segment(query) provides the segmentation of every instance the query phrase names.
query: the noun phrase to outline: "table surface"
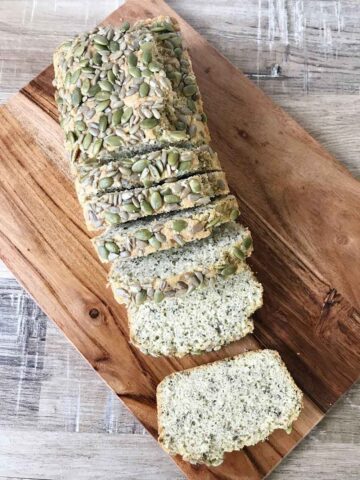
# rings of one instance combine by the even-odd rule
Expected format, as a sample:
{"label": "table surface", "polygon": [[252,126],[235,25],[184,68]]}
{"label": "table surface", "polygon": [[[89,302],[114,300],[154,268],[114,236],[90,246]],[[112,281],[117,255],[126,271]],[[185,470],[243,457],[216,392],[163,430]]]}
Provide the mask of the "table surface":
{"label": "table surface", "polygon": [[[8,270],[0,263],[0,479],[85,480],[102,479],[151,480],[176,480],[184,478],[169,458],[104,384],[19,285]],[[334,1],[330,0],[170,0],[169,4],[261,88],[288,111],[356,176],[360,179],[360,119],[360,8],[357,0]],[[93,26],[123,2],[115,0],[0,0],[0,102],[4,102],[16,91],[49,64],[54,47],[65,38]],[[310,477],[321,480],[360,479],[360,384],[356,384],[332,410],[326,418],[277,469],[269,478],[273,480],[304,480]]]}

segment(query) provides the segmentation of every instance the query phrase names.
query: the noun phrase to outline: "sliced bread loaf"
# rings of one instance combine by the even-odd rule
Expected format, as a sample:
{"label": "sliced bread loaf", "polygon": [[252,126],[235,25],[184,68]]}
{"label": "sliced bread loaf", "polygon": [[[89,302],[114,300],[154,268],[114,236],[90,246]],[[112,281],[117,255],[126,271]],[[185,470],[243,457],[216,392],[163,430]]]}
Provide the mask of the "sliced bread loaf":
{"label": "sliced bread loaf", "polygon": [[187,244],[180,249],[173,249],[166,251],[161,251],[145,257],[139,257],[125,260],[119,259],[114,262],[109,275],[109,281],[116,299],[120,303],[127,303],[134,302],[138,304],[148,300],[153,300],[159,302],[167,296],[183,295],[199,287],[203,287],[218,276],[227,277],[241,271],[244,267],[244,259],[252,253],[252,242],[249,230],[236,222],[229,222],[218,227],[208,238]]}
{"label": "sliced bread loaf", "polygon": [[249,267],[244,264],[244,270],[238,274],[225,278],[219,276],[214,283],[204,288],[199,288],[186,295],[166,298],[160,303],[146,302],[138,306],[132,304],[128,310],[129,316],[130,337],[133,344],[139,348],[144,353],[155,356],[170,356],[181,357],[188,354],[197,354],[207,351],[218,350],[224,345],[244,337],[253,330],[253,323],[250,317],[262,304],[262,287],[255,278]]}
{"label": "sliced bread loaf", "polygon": [[239,215],[237,200],[234,196],[229,195],[215,199],[209,204],[177,212],[164,214],[155,218],[148,218],[131,222],[115,227],[108,228],[104,234],[93,239],[93,243],[100,258],[104,262],[112,261],[119,258],[146,256],[157,251],[178,247],[190,242],[208,237],[214,229],[223,224],[235,220]]}
{"label": "sliced bread loaf", "polygon": [[85,219],[89,230],[95,230],[110,225],[116,225],[152,215],[189,208],[209,203],[213,197],[229,194],[229,189],[223,172],[212,173],[196,175],[183,179],[148,188],[140,188],[104,194],[100,196],[93,196],[83,204]]}
{"label": "sliced bread loaf", "polygon": [[202,173],[222,170],[217,155],[207,144],[200,147],[189,149],[173,147],[108,162],[95,161],[85,165],[81,165],[76,172],[75,184],[80,204],[92,196],[108,192],[139,187],[146,187],[170,181],[197,173]]}
{"label": "sliced bread loaf", "polygon": [[250,446],[264,440],[276,429],[291,429],[292,424],[298,417],[302,408],[302,393],[294,382],[277,352],[270,350],[248,352],[238,356],[169,375],[158,386],[157,391],[159,442],[166,451],[172,455],[178,454],[191,463],[203,463],[214,466],[222,464],[224,453],[239,450],[246,446]]}

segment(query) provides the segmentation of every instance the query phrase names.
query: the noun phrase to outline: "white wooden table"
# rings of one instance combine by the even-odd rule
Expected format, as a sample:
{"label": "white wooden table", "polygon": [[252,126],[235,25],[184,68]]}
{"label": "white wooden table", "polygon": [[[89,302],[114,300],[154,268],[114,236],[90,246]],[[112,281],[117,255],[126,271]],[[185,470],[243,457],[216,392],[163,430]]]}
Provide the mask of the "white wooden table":
{"label": "white wooden table", "polygon": [[[101,479],[114,480],[175,480],[183,478],[175,466],[134,418],[118,401],[56,328],[37,307],[0,262],[0,479],[85,480]],[[360,8],[358,0],[184,0],[180,1],[170,0],[170,4],[226,56],[287,110],[359,178],[360,174]],[[0,103],[4,101],[50,63],[52,50],[62,39],[94,25],[123,2],[115,0],[0,0]],[[289,479],[296,480],[313,478],[331,480],[360,479],[360,387],[358,383],[335,407],[321,424],[271,476],[272,480]]]}

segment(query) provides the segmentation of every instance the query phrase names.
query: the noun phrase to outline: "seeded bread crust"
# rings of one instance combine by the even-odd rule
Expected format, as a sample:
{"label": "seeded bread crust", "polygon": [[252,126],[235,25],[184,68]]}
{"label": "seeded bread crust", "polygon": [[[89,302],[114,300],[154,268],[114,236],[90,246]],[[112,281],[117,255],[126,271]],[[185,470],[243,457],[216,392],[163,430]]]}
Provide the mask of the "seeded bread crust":
{"label": "seeded bread crust", "polygon": [[105,163],[98,161],[93,162],[87,165],[82,165],[78,170],[75,180],[75,185],[78,197],[81,204],[93,196],[109,192],[140,187],[148,187],[168,181],[174,181],[178,178],[182,178],[191,174],[221,171],[221,167],[216,153],[208,145],[204,145],[190,150],[182,148],[173,147],[131,157]]}
{"label": "seeded bread crust", "polygon": [[89,33],[81,34],[71,41],[65,42],[56,50],[54,57],[56,100],[59,109],[62,127],[66,135],[66,147],[70,154],[72,162],[85,161],[90,158],[98,158],[120,151],[128,155],[145,152],[163,146],[188,142],[194,145],[209,143],[210,138],[199,92],[188,55],[183,46],[178,24],[167,16],[149,21],[145,26],[139,25],[130,29],[128,24],[118,28],[99,26]]}
{"label": "seeded bread crust", "polygon": [[248,266],[244,265],[243,271],[225,279],[218,276],[214,284],[203,288],[199,288],[184,296],[166,298],[159,304],[152,302],[146,302],[139,306],[131,305],[128,310],[131,342],[144,353],[154,356],[165,356],[182,357],[186,355],[195,355],[207,351],[218,350],[223,346],[239,339],[253,331],[253,322],[251,316],[262,304],[262,286],[258,282]]}
{"label": "seeded bread crust", "polygon": [[136,189],[104,194],[98,197],[94,196],[83,204],[86,223],[89,230],[95,230],[103,228],[107,225],[115,225],[145,217],[207,204],[214,197],[229,194],[229,189],[223,172],[212,173],[195,175],[184,179],[145,189]]}
{"label": "seeded bread crust", "polygon": [[124,260],[120,258],[113,263],[109,276],[109,282],[116,300],[120,303],[128,304],[132,302],[139,304],[145,301],[153,300],[159,303],[166,297],[187,294],[197,288],[204,287],[215,280],[219,276],[225,278],[243,270],[245,264],[243,260],[252,253],[252,240],[249,230],[241,225],[234,222],[230,222],[221,226],[208,238],[187,244],[181,249],[175,249],[155,253],[150,256]]}
{"label": "seeded bread crust", "polygon": [[126,223],[117,227],[109,227],[104,234],[93,239],[94,246],[102,262],[111,262],[118,258],[124,258],[146,256],[157,251],[169,250],[171,248],[178,248],[188,243],[208,237],[216,228],[225,223],[236,220],[239,215],[238,204],[234,196],[230,195],[225,197],[216,199],[204,206],[161,215],[155,219],[151,218]]}
{"label": "seeded bread crust", "polygon": [[303,407],[302,394],[289,373],[278,352],[270,350],[250,351],[230,358],[169,375],[157,386],[159,444],[171,455],[178,454],[191,463],[203,463],[213,467],[223,463],[224,453],[238,450],[265,440],[274,430],[280,428],[290,431],[293,423],[298,417]]}

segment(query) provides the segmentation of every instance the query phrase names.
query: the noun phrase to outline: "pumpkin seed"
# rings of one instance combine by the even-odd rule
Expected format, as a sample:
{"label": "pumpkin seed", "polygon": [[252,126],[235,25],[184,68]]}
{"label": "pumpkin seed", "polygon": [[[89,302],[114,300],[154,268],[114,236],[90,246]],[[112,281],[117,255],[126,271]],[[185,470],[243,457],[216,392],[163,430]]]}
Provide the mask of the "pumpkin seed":
{"label": "pumpkin seed", "polygon": [[241,260],[244,260],[245,256],[245,255],[240,248],[239,248],[235,246],[233,249],[233,255],[237,258]]}
{"label": "pumpkin seed", "polygon": [[111,212],[105,212],[105,218],[109,224],[115,225],[121,223],[121,219],[119,215],[115,213]]}
{"label": "pumpkin seed", "polygon": [[143,63],[146,65],[150,64],[152,61],[152,54],[150,49],[146,49],[143,53],[142,58]]}
{"label": "pumpkin seed", "polygon": [[188,108],[192,111],[191,112],[195,113],[196,111],[196,105],[193,99],[191,98],[187,98],[187,104]]}
{"label": "pumpkin seed", "polygon": [[130,204],[124,204],[123,207],[124,211],[128,213],[135,213],[139,210],[138,209],[133,203],[128,203]]}
{"label": "pumpkin seed", "polygon": [[98,66],[102,64],[102,58],[99,52],[96,52],[93,57],[93,63]]}
{"label": "pumpkin seed", "polygon": [[102,115],[99,120],[99,130],[102,132],[104,132],[106,129],[108,125],[108,119],[106,115]]}
{"label": "pumpkin seed", "polygon": [[197,88],[196,85],[192,85],[192,84],[190,85],[186,85],[183,89],[183,93],[186,97],[190,97],[196,93],[197,92]]}
{"label": "pumpkin seed", "polygon": [[146,168],[148,164],[147,160],[137,160],[132,166],[132,168],[131,168],[134,173],[140,173]]}
{"label": "pumpkin seed", "polygon": [[90,133],[87,133],[84,138],[82,142],[82,145],[85,150],[86,150],[90,147],[93,137]]}
{"label": "pumpkin seed", "polygon": [[179,153],[175,151],[170,151],[167,156],[167,162],[170,166],[174,166],[178,163],[179,157]]}
{"label": "pumpkin seed", "polygon": [[95,156],[100,152],[103,142],[103,140],[102,139],[98,139],[94,142],[92,152],[93,156]]}
{"label": "pumpkin seed", "polygon": [[101,112],[105,110],[110,104],[110,100],[105,100],[100,102],[99,102],[96,107],[96,111],[99,112]]}
{"label": "pumpkin seed", "polygon": [[127,107],[124,111],[121,120],[121,124],[127,123],[130,119],[133,114],[133,108],[131,107]]}
{"label": "pumpkin seed", "polygon": [[73,92],[71,96],[71,101],[73,106],[76,107],[80,105],[82,98],[81,92],[79,88],[76,88]]}
{"label": "pumpkin seed", "polygon": [[85,49],[85,43],[81,43],[83,44],[78,45],[75,49],[73,53],[74,57],[80,57],[83,53]]}
{"label": "pumpkin seed", "polygon": [[141,290],[141,291],[137,293],[135,297],[135,301],[136,305],[140,305],[144,303],[147,297],[146,291],[145,290]]}
{"label": "pumpkin seed", "polygon": [[110,100],[111,93],[107,91],[100,91],[95,95],[95,99],[98,101]]}
{"label": "pumpkin seed", "polygon": [[86,129],[86,125],[85,122],[81,121],[77,121],[75,124],[77,130],[81,132],[85,130]]}
{"label": "pumpkin seed", "polygon": [[176,57],[180,58],[182,54],[182,48],[178,47],[174,49],[174,53],[176,56]]}
{"label": "pumpkin seed", "polygon": [[108,70],[107,73],[108,83],[109,81],[111,85],[114,85],[116,80],[116,78],[112,70]]}
{"label": "pumpkin seed", "polygon": [[140,205],[141,210],[148,215],[151,215],[153,213],[153,209],[149,202],[145,201],[142,201]]}
{"label": "pumpkin seed", "polygon": [[110,146],[117,147],[121,145],[122,143],[122,139],[119,137],[115,135],[112,135],[105,138],[105,143]]}
{"label": "pumpkin seed", "polygon": [[157,191],[155,191],[151,193],[150,198],[150,203],[152,207],[155,211],[160,209],[162,207],[163,201],[161,196],[159,192]]}
{"label": "pumpkin seed", "polygon": [[186,140],[187,138],[186,132],[182,131],[172,131],[167,133],[170,141],[179,141]]}
{"label": "pumpkin seed", "polygon": [[130,26],[130,23],[127,21],[124,21],[122,25],[121,24],[120,28],[123,32],[127,32],[125,31],[129,30]]}
{"label": "pumpkin seed", "polygon": [[157,72],[161,70],[162,69],[162,65],[159,63],[155,61],[153,61],[149,63],[148,68],[151,72]]}
{"label": "pumpkin seed", "polygon": [[152,72],[148,69],[146,69],[142,71],[142,75],[143,77],[147,77],[147,78],[152,76]]}
{"label": "pumpkin seed", "polygon": [[179,203],[181,200],[182,199],[178,196],[173,194],[169,194],[164,196],[164,202],[168,204],[172,204]]}
{"label": "pumpkin seed", "polygon": [[252,245],[252,240],[251,236],[249,236],[245,238],[243,244],[245,249],[248,250]]}
{"label": "pumpkin seed", "polygon": [[111,40],[109,45],[109,49],[111,53],[114,53],[119,50],[119,43],[115,41]]}
{"label": "pumpkin seed", "polygon": [[146,118],[141,121],[140,125],[142,129],[151,129],[155,127],[159,124],[159,120],[155,119],[157,118],[151,117],[153,118]]}
{"label": "pumpkin seed", "polygon": [[229,264],[221,270],[221,275],[224,277],[230,276],[236,272],[236,267],[233,265],[231,265]]}
{"label": "pumpkin seed", "polygon": [[117,126],[121,121],[123,113],[123,109],[118,109],[113,112],[112,119],[112,125]]}
{"label": "pumpkin seed", "polygon": [[108,259],[109,251],[105,248],[106,247],[101,245],[101,246],[98,247],[98,252],[101,258],[106,260]]}
{"label": "pumpkin seed", "polygon": [[85,79],[82,83],[81,88],[81,93],[86,96],[89,91],[91,84],[89,79]]}
{"label": "pumpkin seed", "polygon": [[[99,81],[98,84],[103,91],[110,92],[113,90],[113,85],[107,80],[101,80],[103,81]],[[101,99],[104,100],[105,98]],[[109,96],[108,98],[110,98]]]}
{"label": "pumpkin seed", "polygon": [[127,59],[128,65],[132,67],[136,67],[138,62],[137,55],[136,57],[135,53],[131,52],[128,56]]}
{"label": "pumpkin seed", "polygon": [[119,253],[119,249],[117,245],[113,242],[106,242],[105,245],[106,248],[109,252],[114,253]]}
{"label": "pumpkin seed", "polygon": [[106,37],[98,34],[96,34],[93,36],[93,40],[96,44],[100,45],[104,45],[103,46],[108,44],[108,41]]}
{"label": "pumpkin seed", "polygon": [[135,78],[140,78],[141,76],[141,72],[139,68],[134,66],[130,66],[132,67],[129,67],[128,71],[131,76]]}
{"label": "pumpkin seed", "polygon": [[235,221],[238,217],[240,213],[238,209],[232,209],[230,213],[230,219],[231,221]]}
{"label": "pumpkin seed", "polygon": [[82,72],[86,74],[93,74],[95,73],[95,69],[93,67],[89,66],[86,66],[82,68]]}
{"label": "pumpkin seed", "polygon": [[91,86],[88,92],[88,96],[91,97],[95,96],[99,91],[100,93],[100,88],[98,84]]}
{"label": "pumpkin seed", "polygon": [[80,67],[79,69],[75,70],[72,75],[71,78],[70,83],[75,84],[78,80],[80,76],[81,72],[81,71]]}
{"label": "pumpkin seed", "polygon": [[181,219],[178,219],[173,221],[173,228],[176,232],[180,232],[184,230],[187,226],[188,225],[186,221]]}
{"label": "pumpkin seed", "polygon": [[113,178],[111,177],[105,177],[101,179],[100,179],[98,183],[99,188],[101,189],[105,189],[110,188],[113,184]]}
{"label": "pumpkin seed", "polygon": [[108,49],[106,45],[103,45],[95,43],[94,46],[94,47],[98,52],[107,51]]}
{"label": "pumpkin seed", "polygon": [[179,164],[178,170],[181,171],[185,171],[190,170],[191,166],[191,161],[184,161]]}
{"label": "pumpkin seed", "polygon": [[201,191],[201,183],[196,179],[191,179],[189,182],[189,184],[190,188],[193,193],[200,193]]}
{"label": "pumpkin seed", "polygon": [[161,247],[161,242],[154,236],[152,236],[148,241],[151,246],[157,250]]}
{"label": "pumpkin seed", "polygon": [[181,47],[182,43],[182,40],[180,36],[173,36],[170,40],[170,41],[174,47]]}
{"label": "pumpkin seed", "polygon": [[146,97],[149,93],[150,88],[149,84],[148,84],[144,82],[144,83],[141,84],[139,88],[139,94],[141,98]]}
{"label": "pumpkin seed", "polygon": [[174,30],[173,25],[167,22],[164,22],[164,23],[153,26],[151,29],[152,32],[173,32]]}
{"label": "pumpkin seed", "polygon": [[147,241],[148,240],[153,236],[152,232],[147,229],[142,229],[138,230],[134,233],[134,237],[139,240]]}
{"label": "pumpkin seed", "polygon": [[159,290],[156,290],[154,294],[154,295],[153,299],[155,303],[160,303],[165,297],[164,293]]}

